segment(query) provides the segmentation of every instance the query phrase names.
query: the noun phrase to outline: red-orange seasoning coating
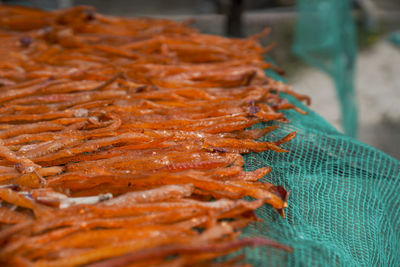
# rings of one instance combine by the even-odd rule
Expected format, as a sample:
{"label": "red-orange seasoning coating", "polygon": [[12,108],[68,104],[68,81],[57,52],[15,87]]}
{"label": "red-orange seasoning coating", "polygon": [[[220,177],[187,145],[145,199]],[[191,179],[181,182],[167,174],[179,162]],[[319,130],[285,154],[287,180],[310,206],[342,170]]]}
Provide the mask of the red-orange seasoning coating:
{"label": "red-orange seasoning coating", "polygon": [[[158,19],[132,19],[104,16],[85,6],[49,12],[34,9],[0,5],[0,265],[35,266],[212,266],[215,258],[228,254],[244,246],[268,245],[289,251],[290,247],[265,239],[238,239],[240,232],[247,224],[258,220],[253,211],[266,203],[281,212],[286,206],[287,193],[283,187],[258,181],[272,170],[267,166],[251,172],[243,171],[244,153],[272,150],[276,153],[287,153],[280,145],[295,137],[295,132],[274,142],[256,141],[279,126],[248,130],[255,124],[268,121],[288,121],[279,110],[292,109],[303,111],[280,98],[281,91],[308,102],[308,98],[290,91],[287,85],[267,77],[262,69],[275,67],[263,61],[263,55],[270,47],[263,48],[256,40],[263,34],[244,39],[232,39],[199,33],[182,23]],[[244,257],[235,257],[224,264],[238,266]],[[245,196],[252,196],[254,201],[242,200]]]}

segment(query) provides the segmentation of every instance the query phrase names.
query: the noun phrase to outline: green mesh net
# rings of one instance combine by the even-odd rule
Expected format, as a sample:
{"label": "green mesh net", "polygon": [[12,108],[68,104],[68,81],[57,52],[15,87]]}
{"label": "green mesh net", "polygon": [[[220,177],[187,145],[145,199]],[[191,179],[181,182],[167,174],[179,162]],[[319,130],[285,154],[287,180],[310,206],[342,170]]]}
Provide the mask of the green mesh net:
{"label": "green mesh net", "polygon": [[330,75],[334,81],[338,98],[341,106],[342,122],[344,133],[353,137],[357,135],[357,124],[358,120],[354,86],[354,77],[356,50],[356,37],[354,21],[351,13],[350,0],[297,0],[298,15],[296,26],[295,39],[293,47],[294,53],[313,66],[318,68]]}
{"label": "green mesh net", "polygon": [[[270,206],[265,206],[258,210],[257,214],[264,222],[255,223],[246,228],[243,235],[248,236],[263,236],[275,239],[294,248],[294,253],[289,253],[266,247],[245,249],[247,261],[256,266],[398,266],[400,262],[400,162],[374,148],[341,134],[321,117],[291,97],[284,96],[291,102],[307,111],[308,115],[302,115],[292,110],[284,111],[290,123],[280,124],[280,128],[265,137],[265,140],[275,140],[295,130],[298,132],[296,138],[283,145],[291,153],[279,153],[268,151],[261,153],[253,153],[246,155],[246,170],[253,170],[265,166],[272,166],[273,170],[263,180],[282,185],[291,192],[286,211],[287,218],[282,218]],[[260,124],[255,127],[264,126]]]}
{"label": "green mesh net", "polygon": [[395,45],[398,47],[400,47],[400,31],[396,32],[394,32],[390,34],[390,41]]}

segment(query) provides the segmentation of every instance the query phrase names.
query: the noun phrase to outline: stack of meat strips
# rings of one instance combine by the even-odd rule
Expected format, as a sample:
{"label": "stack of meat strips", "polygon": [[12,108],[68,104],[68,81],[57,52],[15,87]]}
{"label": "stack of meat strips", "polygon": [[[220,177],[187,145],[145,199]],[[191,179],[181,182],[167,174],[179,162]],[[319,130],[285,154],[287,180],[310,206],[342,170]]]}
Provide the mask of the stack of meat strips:
{"label": "stack of meat strips", "polygon": [[[288,193],[283,187],[258,181],[271,170],[267,167],[248,172],[243,170],[244,160],[241,154],[271,150],[277,153],[288,152],[279,145],[295,137],[295,132],[268,142],[256,141],[279,126],[249,130],[256,123],[271,121],[288,122],[280,110],[292,108],[303,112],[279,96],[282,91],[303,100],[309,100],[290,91],[286,85],[265,76],[264,69],[272,66],[261,59],[268,48],[261,47],[257,40],[262,34],[245,39],[233,39],[201,34],[182,23],[157,19],[131,19],[101,16],[88,6],[50,12],[20,7],[0,6],[0,266],[213,266],[246,265],[241,255],[222,262],[213,260],[246,246],[267,245],[290,251],[289,247],[264,238],[239,238],[240,229],[258,220],[253,211],[264,204],[270,205],[283,215]],[[244,200],[243,196],[250,196],[252,200]]]}

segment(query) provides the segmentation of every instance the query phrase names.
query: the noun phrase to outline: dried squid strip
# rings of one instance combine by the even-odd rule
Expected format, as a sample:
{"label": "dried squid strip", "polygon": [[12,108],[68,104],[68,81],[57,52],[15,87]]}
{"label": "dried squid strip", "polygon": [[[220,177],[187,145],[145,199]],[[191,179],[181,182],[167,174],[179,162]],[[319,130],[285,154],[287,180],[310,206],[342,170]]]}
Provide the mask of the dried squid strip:
{"label": "dried squid strip", "polygon": [[181,245],[165,247],[149,249],[144,251],[139,251],[139,252],[122,257],[107,261],[104,261],[100,263],[90,265],[91,267],[116,266],[123,266],[128,263],[149,258],[163,256],[180,253],[185,254],[197,254],[201,252],[214,252],[222,250],[231,250],[237,247],[249,246],[266,245],[273,246],[277,248],[283,249],[287,251],[291,251],[290,248],[270,240],[257,238],[252,239],[243,239],[235,241],[230,241],[223,243],[214,244],[210,244],[186,245]]}
{"label": "dried squid strip", "polygon": [[0,207],[0,223],[11,224],[19,223],[30,219],[29,216],[26,215],[22,213],[14,211],[6,207]]}
{"label": "dried squid strip", "polygon": [[[241,230],[250,223],[259,221],[254,211],[266,203],[283,215],[289,192],[281,186],[268,183],[271,167],[266,166],[250,171],[244,171],[245,161],[241,154],[253,152],[290,153],[290,140],[295,137],[296,131],[281,137],[270,133],[278,128],[277,122],[288,122],[281,110],[291,109],[301,113],[305,112],[281,97],[285,93],[309,104],[309,98],[292,91],[289,86],[273,80],[264,73],[265,68],[282,71],[274,65],[263,61],[263,53],[270,51],[273,45],[262,47],[257,40],[270,29],[246,39],[232,39],[199,33],[182,23],[159,19],[110,17],[99,14],[91,7],[81,6],[47,12],[31,8],[0,5],[0,12],[0,192],[0,265],[31,266],[198,266],[202,265],[221,266],[241,264],[241,257],[220,264],[212,260],[246,246],[266,245],[289,251],[288,247],[266,239],[238,239]],[[262,129],[247,129],[261,122],[273,122]],[[242,200],[244,196],[254,197],[253,201]]]}

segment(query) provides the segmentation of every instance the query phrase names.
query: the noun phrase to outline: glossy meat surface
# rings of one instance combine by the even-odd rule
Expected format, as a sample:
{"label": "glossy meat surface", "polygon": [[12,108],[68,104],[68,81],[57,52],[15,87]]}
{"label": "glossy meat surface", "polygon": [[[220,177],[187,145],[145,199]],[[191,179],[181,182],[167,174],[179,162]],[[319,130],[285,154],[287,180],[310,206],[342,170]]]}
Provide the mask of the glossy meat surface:
{"label": "glossy meat surface", "polygon": [[[295,132],[269,142],[260,140],[277,128],[277,124],[261,129],[248,129],[257,123],[272,121],[288,123],[280,109],[292,109],[303,112],[283,99],[279,93],[284,92],[308,102],[308,98],[291,91],[289,87],[266,76],[263,69],[275,67],[263,61],[264,48],[258,42],[259,35],[244,39],[234,39],[202,34],[182,23],[157,19],[133,19],[104,16],[85,6],[51,12],[12,6],[0,6],[0,264],[22,266],[214,266],[214,259],[247,246],[267,245],[290,251],[290,248],[267,239],[239,239],[240,229],[259,220],[253,211],[265,204],[270,205],[283,215],[288,193],[282,186],[258,181],[271,171],[269,166],[250,172],[243,170],[244,160],[241,154],[271,150],[277,153],[288,153],[281,145],[295,137]],[[225,261],[225,265],[239,266],[242,262],[242,256]],[[254,200],[243,200],[248,195]]]}

